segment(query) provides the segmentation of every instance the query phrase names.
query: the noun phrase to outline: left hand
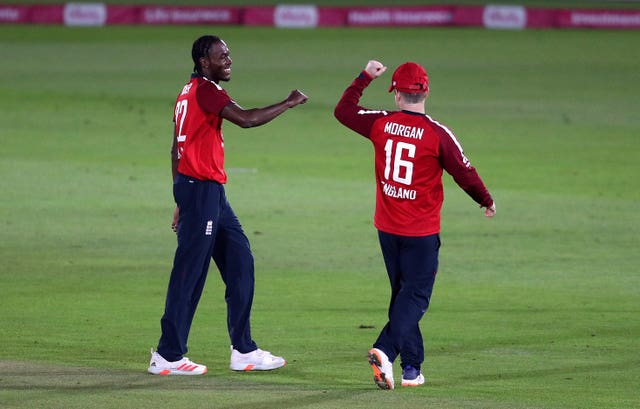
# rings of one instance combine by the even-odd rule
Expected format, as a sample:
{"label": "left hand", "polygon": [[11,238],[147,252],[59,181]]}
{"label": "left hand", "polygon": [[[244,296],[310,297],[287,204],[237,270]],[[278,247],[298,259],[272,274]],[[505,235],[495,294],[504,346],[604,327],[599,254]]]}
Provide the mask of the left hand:
{"label": "left hand", "polygon": [[496,207],[495,202],[490,206],[485,208],[484,213],[485,217],[493,217],[496,213]]}

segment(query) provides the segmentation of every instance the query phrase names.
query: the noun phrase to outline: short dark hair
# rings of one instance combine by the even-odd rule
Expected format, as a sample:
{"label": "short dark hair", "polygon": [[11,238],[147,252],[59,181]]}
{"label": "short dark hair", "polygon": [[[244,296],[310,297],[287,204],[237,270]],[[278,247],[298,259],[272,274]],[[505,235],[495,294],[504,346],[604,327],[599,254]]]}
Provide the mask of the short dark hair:
{"label": "short dark hair", "polygon": [[221,42],[221,40],[218,36],[210,35],[203,35],[196,40],[193,44],[192,49],[192,57],[194,64],[194,72],[202,74],[199,59],[208,56],[210,49],[213,44]]}
{"label": "short dark hair", "polygon": [[427,93],[426,92],[414,93],[409,93],[398,91],[399,93],[402,97],[405,102],[408,103],[414,104],[423,102],[426,98]]}

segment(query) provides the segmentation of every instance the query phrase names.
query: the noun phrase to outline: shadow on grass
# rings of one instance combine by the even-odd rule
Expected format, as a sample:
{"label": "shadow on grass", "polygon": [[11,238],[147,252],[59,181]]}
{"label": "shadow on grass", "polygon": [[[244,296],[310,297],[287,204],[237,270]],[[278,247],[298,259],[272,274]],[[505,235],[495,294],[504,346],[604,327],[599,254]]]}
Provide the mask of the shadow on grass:
{"label": "shadow on grass", "polygon": [[145,370],[133,371],[57,365],[24,361],[0,360],[0,388],[4,390],[92,390],[97,392],[104,390],[118,389],[123,390],[146,389],[177,390],[233,390],[237,389],[248,390],[273,389],[272,385],[262,383],[242,381],[219,377],[211,372],[204,376],[165,377],[149,375]]}
{"label": "shadow on grass", "polygon": [[[139,395],[183,396],[187,394],[194,400],[197,396],[204,401],[216,401],[216,408],[238,409],[257,405],[261,408],[328,407],[341,407],[345,401],[379,391],[372,387],[365,390],[325,389],[316,387],[262,383],[251,380],[229,378],[228,374],[217,375],[210,372],[204,376],[180,376],[166,377],[149,375],[143,370],[133,371],[58,365],[25,361],[0,360],[0,392],[23,398],[29,394],[36,396],[44,393],[62,400],[61,407],[65,405],[63,396],[83,395],[87,396]],[[112,402],[99,407],[119,407],[117,403]],[[25,401],[25,405],[15,407],[30,407]],[[364,398],[368,401],[374,398]]]}

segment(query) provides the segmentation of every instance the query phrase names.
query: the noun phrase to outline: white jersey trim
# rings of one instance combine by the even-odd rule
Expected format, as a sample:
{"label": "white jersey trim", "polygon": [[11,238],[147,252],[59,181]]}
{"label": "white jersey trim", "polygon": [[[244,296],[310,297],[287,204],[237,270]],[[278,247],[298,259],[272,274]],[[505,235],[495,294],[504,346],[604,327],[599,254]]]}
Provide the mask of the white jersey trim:
{"label": "white jersey trim", "polygon": [[464,154],[463,149],[456,137],[451,130],[444,125],[435,120],[428,115],[426,113],[425,115],[430,121],[434,123],[445,131],[456,145],[463,159],[463,163],[468,167],[471,165],[469,160]]}
{"label": "white jersey trim", "polygon": [[364,114],[379,114],[388,115],[387,111],[381,110],[364,110],[362,109],[357,112],[357,113],[361,115]]}
{"label": "white jersey trim", "polygon": [[223,89],[221,86],[213,81],[203,76],[203,80],[204,78],[207,82],[208,81],[214,85],[215,85],[216,88],[220,91],[224,90]]}

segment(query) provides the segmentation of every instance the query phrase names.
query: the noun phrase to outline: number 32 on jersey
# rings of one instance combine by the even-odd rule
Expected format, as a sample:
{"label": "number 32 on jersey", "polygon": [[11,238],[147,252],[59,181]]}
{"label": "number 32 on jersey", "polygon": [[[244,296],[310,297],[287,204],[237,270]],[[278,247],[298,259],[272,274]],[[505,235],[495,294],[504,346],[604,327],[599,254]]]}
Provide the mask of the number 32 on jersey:
{"label": "number 32 on jersey", "polygon": [[183,134],[183,127],[185,118],[187,113],[188,101],[186,100],[181,100],[177,102],[175,109],[175,118],[177,126],[177,143],[184,142],[186,139],[186,134]]}

